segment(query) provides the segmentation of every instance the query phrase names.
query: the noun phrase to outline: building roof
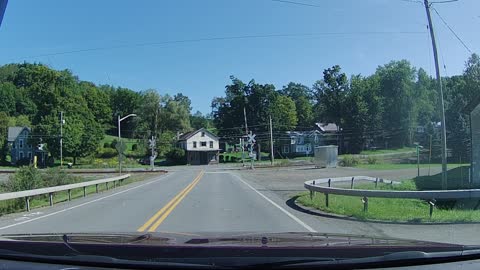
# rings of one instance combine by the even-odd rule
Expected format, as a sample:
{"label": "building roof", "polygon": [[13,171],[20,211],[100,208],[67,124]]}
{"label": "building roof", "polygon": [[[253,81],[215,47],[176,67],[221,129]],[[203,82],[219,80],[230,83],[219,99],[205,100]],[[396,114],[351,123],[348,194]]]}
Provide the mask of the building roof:
{"label": "building roof", "polygon": [[8,130],[8,137],[7,135],[8,142],[12,142],[15,141],[20,134],[24,129],[27,129],[30,133],[30,128],[26,127],[22,127],[16,126],[14,127],[9,127]]}
{"label": "building roof", "polygon": [[472,99],[472,100],[465,108],[465,112],[470,113],[479,105],[480,105],[480,95],[479,95]]}
{"label": "building roof", "polygon": [[179,141],[187,140],[196,134],[200,132],[204,132],[209,134],[209,135],[213,137],[217,140],[220,139],[216,135],[204,128],[202,128],[200,129],[195,131],[191,131],[183,134],[179,137]]}
{"label": "building roof", "polygon": [[316,123],[317,127],[323,132],[337,132],[338,130],[338,126],[334,123]]}

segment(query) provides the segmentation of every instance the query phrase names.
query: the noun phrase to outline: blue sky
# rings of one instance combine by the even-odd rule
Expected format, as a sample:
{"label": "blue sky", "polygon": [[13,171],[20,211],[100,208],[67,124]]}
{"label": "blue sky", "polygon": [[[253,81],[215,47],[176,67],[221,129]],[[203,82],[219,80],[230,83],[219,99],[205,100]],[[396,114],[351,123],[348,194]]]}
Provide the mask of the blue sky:
{"label": "blue sky", "polygon": [[[252,78],[261,83],[273,83],[278,89],[292,80],[310,86],[321,77],[324,69],[338,63],[348,75],[357,74],[370,75],[379,66],[392,60],[407,59],[416,67],[422,67],[430,74],[435,74],[425,12],[421,4],[408,0],[291,0],[315,6],[296,5],[268,0],[153,0],[147,1],[99,0],[64,1],[10,0],[0,30],[0,64],[23,61],[44,63],[56,69],[70,69],[83,80],[126,87],[139,91],[154,88],[161,94],[182,92],[191,98],[194,111],[210,112],[210,103],[213,97],[222,95],[231,74],[247,82]],[[473,52],[480,52],[480,0],[461,0],[453,3],[433,5]],[[447,29],[436,14],[432,12],[439,46],[443,75],[452,75],[461,73],[469,53]],[[277,36],[160,44],[170,41],[265,35],[287,35]],[[92,48],[108,48],[63,54],[59,53]],[[137,46],[137,44],[156,43],[151,45]]]}

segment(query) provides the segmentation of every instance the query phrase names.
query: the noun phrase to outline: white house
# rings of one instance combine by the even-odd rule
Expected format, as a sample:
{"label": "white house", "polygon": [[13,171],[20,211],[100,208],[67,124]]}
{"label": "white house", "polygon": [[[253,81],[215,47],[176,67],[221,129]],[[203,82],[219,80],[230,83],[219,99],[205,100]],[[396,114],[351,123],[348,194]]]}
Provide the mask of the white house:
{"label": "white house", "polygon": [[187,163],[193,165],[205,165],[214,163],[218,163],[219,157],[219,138],[215,135],[207,130],[203,128],[198,130],[186,133],[181,135],[178,140],[177,146],[185,150],[187,159]]}

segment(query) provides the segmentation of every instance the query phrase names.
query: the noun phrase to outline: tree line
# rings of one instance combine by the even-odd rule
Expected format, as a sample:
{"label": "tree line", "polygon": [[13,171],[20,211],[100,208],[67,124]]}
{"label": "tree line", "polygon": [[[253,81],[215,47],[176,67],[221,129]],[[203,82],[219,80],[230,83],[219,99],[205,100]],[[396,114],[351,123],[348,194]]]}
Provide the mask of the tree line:
{"label": "tree line", "polygon": [[[21,63],[0,66],[0,162],[5,162],[10,149],[7,143],[7,131],[10,126],[26,126],[32,129],[32,135],[29,139],[33,145],[44,143],[46,148],[53,157],[58,158],[60,151],[59,141],[60,137],[60,111],[64,114],[65,125],[63,127],[63,155],[75,159],[95,155],[101,151],[101,142],[105,134],[117,135],[117,117],[135,113],[140,117],[130,118],[122,122],[122,137],[137,138],[143,141],[154,135],[159,141],[158,150],[162,155],[171,148],[177,132],[184,132],[211,124],[211,120],[199,112],[191,115],[191,102],[188,97],[180,93],[173,96],[167,95],[160,95],[157,90],[136,91],[126,88],[107,85],[96,85],[92,82],[82,81],[68,70],[54,70],[45,65],[36,63]],[[147,153],[147,147],[144,143],[141,152]]]}
{"label": "tree line", "polygon": [[[32,129],[31,144],[45,143],[48,151],[55,158],[59,158],[60,112],[64,113],[65,124],[63,130],[64,156],[74,158],[98,155],[102,150],[101,142],[106,134],[117,135],[117,117],[136,112],[139,117],[131,117],[122,122],[122,137],[138,139],[141,143],[139,155],[149,154],[147,139],[153,136],[157,139],[157,151],[160,157],[173,149],[177,134],[204,127],[214,130],[224,141],[237,143],[239,137],[245,134],[245,119],[249,130],[266,134],[271,116],[275,134],[286,131],[315,129],[315,123],[336,123],[342,144],[340,149],[346,153],[357,153],[368,147],[392,148],[410,146],[416,141],[427,147],[431,137],[434,145],[440,145],[438,126],[439,119],[437,82],[421,68],[417,69],[404,59],[379,66],[373,74],[347,76],[338,65],[325,69],[317,81],[310,87],[294,81],[277,90],[273,84],[261,84],[253,80],[246,83],[232,75],[223,96],[213,98],[211,105],[212,114],[192,113],[190,97],[179,93],[171,96],[152,89],[141,91],[107,85],[97,85],[91,82],[81,80],[69,70],[55,70],[38,63],[7,64],[0,67],[0,162],[6,162],[8,153],[7,130],[9,126],[26,126]],[[467,112],[463,108],[480,93],[480,57],[474,54],[467,60],[462,74],[443,78],[447,129],[447,144],[454,157],[468,160],[470,149],[470,137]],[[425,127],[425,132],[420,137],[416,127]]]}
{"label": "tree line", "polygon": [[[438,89],[437,82],[422,68],[417,69],[407,60],[390,62],[377,68],[374,74],[368,76],[360,75],[347,76],[338,65],[325,69],[322,77],[310,87],[299,83],[292,82],[280,89],[271,84],[260,84],[252,80],[246,83],[235,77],[231,76],[231,83],[225,87],[225,96],[213,98],[211,106],[214,124],[222,137],[236,143],[239,137],[245,134],[245,119],[250,130],[258,133],[267,132],[269,117],[273,118],[273,130],[277,132],[292,130],[315,130],[315,123],[335,123],[338,127],[338,133],[342,141],[341,151],[345,153],[358,153],[367,147],[396,148],[413,145],[415,141],[427,148],[432,140],[434,152],[440,152],[440,136],[439,127],[440,117]],[[469,159],[470,147],[468,116],[464,109],[470,101],[480,94],[480,57],[473,53],[466,62],[463,74],[449,77],[443,77],[447,135],[447,143],[453,158]],[[423,131],[419,133],[418,126]]]}

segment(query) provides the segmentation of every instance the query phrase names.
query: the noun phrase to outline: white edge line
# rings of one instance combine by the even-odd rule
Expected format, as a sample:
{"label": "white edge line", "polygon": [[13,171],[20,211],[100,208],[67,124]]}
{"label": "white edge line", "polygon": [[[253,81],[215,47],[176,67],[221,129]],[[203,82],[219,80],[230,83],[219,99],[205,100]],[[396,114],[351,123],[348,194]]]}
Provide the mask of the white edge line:
{"label": "white edge line", "polygon": [[158,178],[160,179],[155,180],[130,188],[123,190],[113,194],[109,195],[93,200],[77,205],[70,207],[54,212],[38,217],[24,221],[12,224],[2,227],[0,227],[0,230],[8,229],[9,228],[24,224],[41,219],[55,215],[61,213],[90,204],[96,202],[121,194],[153,183],[163,180],[173,175],[173,172],[172,174],[168,174],[165,176]]}
{"label": "white edge line", "polygon": [[237,178],[252,190],[262,197],[285,214],[302,226],[310,232],[316,232],[313,228],[308,225],[295,216],[279,205],[257,190],[252,186],[246,182],[239,176],[235,174],[232,173],[230,174]]}

